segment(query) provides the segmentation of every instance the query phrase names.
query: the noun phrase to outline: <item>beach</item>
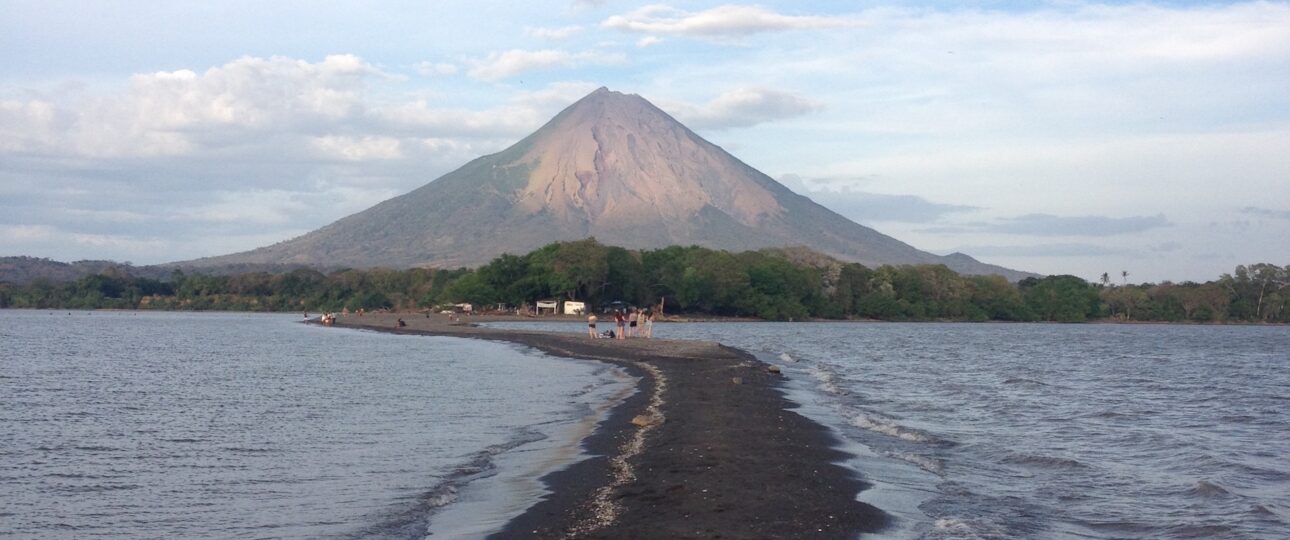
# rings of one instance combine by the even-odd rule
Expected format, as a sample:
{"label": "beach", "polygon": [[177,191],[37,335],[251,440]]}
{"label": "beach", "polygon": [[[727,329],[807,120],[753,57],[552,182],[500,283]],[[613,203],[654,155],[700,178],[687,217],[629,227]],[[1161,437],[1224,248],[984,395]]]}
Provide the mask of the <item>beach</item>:
{"label": "beach", "polygon": [[[490,321],[487,317],[470,317],[468,322],[450,321],[446,315],[403,314],[342,315],[335,325],[406,334],[441,335],[514,342],[557,356],[596,360],[620,366],[641,380],[639,391],[619,405],[582,445],[592,457],[543,478],[552,492],[493,536],[499,538],[849,538],[882,528],[885,514],[855,498],[866,486],[851,470],[837,464],[849,457],[835,448],[839,442],[829,429],[794,412],[781,389],[783,378],[748,353],[713,342],[650,339],[594,339],[581,335],[482,328],[469,323]],[[397,327],[400,318],[408,325]]]}

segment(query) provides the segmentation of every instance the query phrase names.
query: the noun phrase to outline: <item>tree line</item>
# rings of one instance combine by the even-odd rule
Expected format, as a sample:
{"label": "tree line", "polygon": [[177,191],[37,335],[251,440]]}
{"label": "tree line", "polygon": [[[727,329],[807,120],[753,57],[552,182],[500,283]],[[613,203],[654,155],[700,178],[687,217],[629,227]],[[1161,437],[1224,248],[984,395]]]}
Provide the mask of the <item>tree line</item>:
{"label": "tree line", "polygon": [[693,246],[673,246],[655,250],[629,250],[588,240],[550,244],[523,256],[503,255],[478,269],[351,269],[326,273],[302,268],[283,273],[251,272],[223,276],[175,271],[165,279],[132,276],[126,268],[116,267],[62,285],[39,279],[23,286],[0,283],[0,308],[285,311],[338,311],[342,309],[424,309],[448,303],[469,302],[485,308],[494,305],[518,306],[549,298],[578,299],[594,307],[616,301],[645,307],[665,302],[667,312],[785,320],[816,318],[837,319],[1078,322],[1107,318],[1130,321],[1211,322],[1290,322],[1290,268],[1267,264],[1243,265],[1213,281],[1113,286],[1068,275],[1029,278],[1013,284],[998,276],[960,276],[944,265],[877,266],[841,262],[804,250],[767,250],[736,253]]}

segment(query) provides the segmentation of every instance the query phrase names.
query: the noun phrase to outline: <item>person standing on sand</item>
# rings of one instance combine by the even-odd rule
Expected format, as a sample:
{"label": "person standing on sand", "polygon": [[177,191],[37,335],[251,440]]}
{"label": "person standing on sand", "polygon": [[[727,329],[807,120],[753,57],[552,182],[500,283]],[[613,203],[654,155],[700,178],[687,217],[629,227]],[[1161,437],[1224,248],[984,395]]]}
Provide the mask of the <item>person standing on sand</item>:
{"label": "person standing on sand", "polygon": [[588,316],[588,333],[591,338],[598,338],[599,336],[596,328],[597,318],[594,313]]}
{"label": "person standing on sand", "polygon": [[652,338],[652,329],[655,316],[653,309],[647,309],[644,315],[643,332],[645,338]]}
{"label": "person standing on sand", "polygon": [[629,323],[628,337],[636,337],[638,334],[638,326],[639,312],[637,308],[632,308],[628,315],[628,325]]}
{"label": "person standing on sand", "polygon": [[617,328],[617,339],[626,339],[625,330],[625,318],[622,310],[616,310],[615,313],[615,320]]}

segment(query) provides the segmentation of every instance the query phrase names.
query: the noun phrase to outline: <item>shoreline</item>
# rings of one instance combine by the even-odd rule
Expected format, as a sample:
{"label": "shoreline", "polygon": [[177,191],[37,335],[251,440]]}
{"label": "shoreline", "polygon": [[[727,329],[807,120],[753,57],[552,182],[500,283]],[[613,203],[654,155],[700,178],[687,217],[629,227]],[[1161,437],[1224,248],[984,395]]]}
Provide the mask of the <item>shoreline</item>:
{"label": "shoreline", "polygon": [[[1177,321],[1155,320],[1122,320],[1111,318],[1090,319],[1078,322],[1042,321],[939,319],[921,319],[907,320],[860,318],[831,319],[827,318],[810,318],[798,320],[781,321],[748,317],[735,317],[695,314],[672,315],[656,320],[656,324],[683,323],[861,323],[888,324],[1006,324],[1079,325],[1142,325],[1175,326],[1236,326],[1275,327],[1290,326],[1290,322],[1246,321]],[[53,308],[5,307],[0,310],[47,312],[51,315],[100,312],[111,313],[222,313],[279,315],[305,313],[301,311],[278,311],[203,309],[78,308]],[[467,321],[492,322],[502,321],[531,322],[554,321],[585,322],[585,317],[565,315],[530,316],[488,313],[466,317]],[[381,316],[418,318],[424,316],[424,311],[406,310],[368,312],[367,316]]]}
{"label": "shoreline", "polygon": [[[782,388],[782,379],[750,354],[713,342],[648,339],[610,340],[571,334],[482,328],[437,315],[379,313],[339,317],[337,326],[404,334],[450,336],[513,342],[557,356],[601,361],[620,366],[639,379],[639,391],[620,403],[581,445],[591,457],[541,478],[551,492],[509,523],[492,538],[656,538],[660,537],[789,538],[851,538],[883,528],[887,516],[856,497],[867,485],[840,463],[850,456],[837,448],[840,443],[828,428],[796,413]],[[471,321],[488,322],[502,317],[474,316]],[[394,327],[401,316],[409,326]]]}

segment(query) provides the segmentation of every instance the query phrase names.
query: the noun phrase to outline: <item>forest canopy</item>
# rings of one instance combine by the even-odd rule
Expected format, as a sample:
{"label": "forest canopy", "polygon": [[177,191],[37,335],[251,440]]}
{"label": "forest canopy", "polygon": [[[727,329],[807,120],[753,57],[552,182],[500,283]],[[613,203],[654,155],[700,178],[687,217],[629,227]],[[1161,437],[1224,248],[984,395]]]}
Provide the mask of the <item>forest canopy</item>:
{"label": "forest canopy", "polygon": [[1290,322],[1290,268],[1263,263],[1240,267],[1207,283],[1111,284],[1105,274],[1099,284],[1066,274],[1009,282],[998,276],[964,276],[942,265],[881,266],[876,268],[841,262],[808,251],[781,249],[734,253],[693,246],[673,246],[655,250],[629,250],[588,240],[550,244],[525,255],[503,255],[478,269],[350,269],[325,273],[304,268],[281,273],[251,272],[223,276],[175,271],[166,279],[131,276],[128,267],[112,267],[61,285],[39,279],[24,285],[0,283],[0,308],[288,311],[338,311],[342,309],[425,309],[449,303],[468,302],[482,306],[528,306],[543,298],[577,299],[595,307],[616,301],[638,306],[666,305],[668,312],[759,318],[771,320],[836,319],[1077,322],[1107,318],[1130,321],[1259,322]]}

